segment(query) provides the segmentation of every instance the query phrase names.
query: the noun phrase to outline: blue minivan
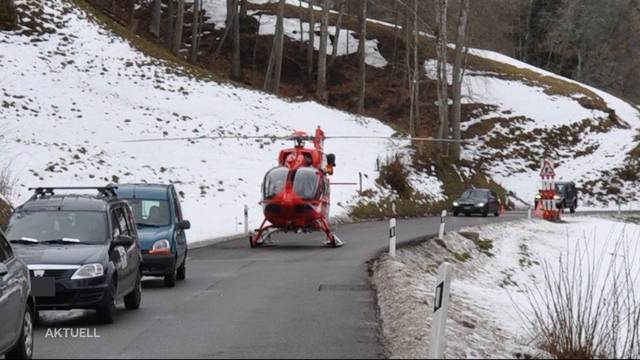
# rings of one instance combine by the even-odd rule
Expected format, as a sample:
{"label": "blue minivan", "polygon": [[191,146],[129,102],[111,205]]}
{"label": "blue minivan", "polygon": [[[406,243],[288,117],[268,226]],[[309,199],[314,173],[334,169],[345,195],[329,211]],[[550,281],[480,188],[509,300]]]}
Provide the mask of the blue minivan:
{"label": "blue minivan", "polygon": [[164,277],[164,282],[167,287],[174,287],[177,280],[184,280],[186,276],[187,244],[185,230],[190,229],[191,225],[189,221],[184,220],[178,195],[173,185],[151,184],[118,184],[116,190],[118,197],[127,201],[132,209],[137,225],[143,260],[143,275]]}

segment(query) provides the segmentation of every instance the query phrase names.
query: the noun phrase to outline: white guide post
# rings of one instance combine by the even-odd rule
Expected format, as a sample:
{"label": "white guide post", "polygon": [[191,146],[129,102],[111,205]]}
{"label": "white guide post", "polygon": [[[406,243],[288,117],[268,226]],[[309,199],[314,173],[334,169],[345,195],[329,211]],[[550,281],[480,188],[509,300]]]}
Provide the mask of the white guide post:
{"label": "white guide post", "polygon": [[247,234],[249,233],[248,216],[248,206],[246,205],[244,205],[244,230],[245,234]]}
{"label": "white guide post", "polygon": [[397,219],[394,218],[390,219],[389,240],[389,255],[390,257],[395,259],[396,255],[396,243],[397,239],[396,230],[396,220]]}
{"label": "white guide post", "polygon": [[443,239],[445,230],[445,226],[447,214],[447,210],[443,210],[441,214],[440,227],[439,231],[439,235],[438,237],[439,239]]}
{"label": "white guide post", "polygon": [[431,330],[431,340],[429,352],[429,358],[434,359],[442,359],[444,355],[444,351],[446,346],[446,340],[445,335],[448,310],[450,299],[450,288],[454,267],[451,263],[443,262],[438,269],[438,274],[435,291],[434,308]]}

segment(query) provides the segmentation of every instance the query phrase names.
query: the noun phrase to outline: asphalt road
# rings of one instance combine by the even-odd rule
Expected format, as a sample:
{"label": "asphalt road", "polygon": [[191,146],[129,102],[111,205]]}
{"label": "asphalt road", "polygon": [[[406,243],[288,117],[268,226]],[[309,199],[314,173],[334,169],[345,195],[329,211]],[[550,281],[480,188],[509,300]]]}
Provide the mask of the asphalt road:
{"label": "asphalt road", "polygon": [[[374,296],[367,279],[366,262],[387,246],[388,223],[383,221],[338,226],[336,233],[347,243],[340,250],[322,247],[322,234],[293,235],[289,234],[274,235],[277,246],[250,250],[246,239],[227,242],[190,251],[187,270],[187,280],[170,289],[164,287],[161,279],[146,279],[143,283],[143,299],[141,309],[127,312],[121,303],[114,325],[101,325],[96,322],[92,311],[43,312],[43,321],[36,329],[35,357],[76,358],[108,358],[117,357],[156,358],[204,357],[261,358],[267,357],[362,358],[378,358],[384,355],[378,337]],[[438,232],[439,217],[398,221],[397,233],[399,242]],[[499,218],[466,217],[449,218],[447,229],[453,230],[463,226],[509,220],[526,216],[521,213],[509,213]],[[83,329],[84,337],[70,337],[79,333]]]}

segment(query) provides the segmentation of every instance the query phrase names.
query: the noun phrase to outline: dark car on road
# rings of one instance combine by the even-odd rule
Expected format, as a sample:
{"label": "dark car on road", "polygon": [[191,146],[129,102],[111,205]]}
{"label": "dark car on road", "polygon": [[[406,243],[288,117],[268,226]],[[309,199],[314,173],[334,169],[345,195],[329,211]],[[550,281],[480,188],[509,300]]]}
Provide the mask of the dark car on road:
{"label": "dark car on road", "polygon": [[4,234],[0,230],[0,357],[3,353],[7,359],[32,359],[34,343],[33,339],[34,299],[31,295],[31,288],[29,274],[26,264],[16,257]]}
{"label": "dark car on road", "polygon": [[122,184],[118,186],[117,193],[120,198],[125,199],[131,206],[138,230],[143,259],[143,274],[147,276],[157,276],[164,277],[165,286],[174,287],[177,281],[186,279],[187,241],[185,231],[191,228],[190,221],[184,220],[178,195],[173,185],[149,184]]}
{"label": "dark car on road", "polygon": [[[554,200],[556,201],[556,205],[557,209],[569,210],[571,214],[574,213],[578,206],[578,191],[576,186],[574,182],[555,182],[555,194]],[[536,208],[541,198],[541,194],[537,194],[535,198],[534,205]]]}
{"label": "dark car on road", "polygon": [[[38,188],[31,199],[16,209],[9,221],[6,234],[13,246],[17,256],[27,263],[30,273],[33,294],[36,298],[36,310],[95,309],[99,322],[113,323],[117,300],[123,298],[126,309],[138,309],[141,302],[141,256],[137,232],[131,209],[127,202],[116,197],[114,187],[99,188]],[[97,194],[56,194],[56,192],[70,190],[97,191]]]}
{"label": "dark car on road", "polygon": [[500,216],[500,204],[498,196],[492,189],[473,188],[471,189],[467,189],[457,200],[453,202],[453,215],[456,216],[463,213],[467,215],[476,213],[486,217],[490,213],[496,216]]}

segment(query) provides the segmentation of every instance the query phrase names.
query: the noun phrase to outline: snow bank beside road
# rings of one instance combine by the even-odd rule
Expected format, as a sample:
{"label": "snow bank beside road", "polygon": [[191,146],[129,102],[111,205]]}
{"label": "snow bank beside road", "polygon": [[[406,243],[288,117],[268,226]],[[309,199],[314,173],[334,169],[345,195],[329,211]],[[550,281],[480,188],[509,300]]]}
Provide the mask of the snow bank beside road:
{"label": "snow bank beside road", "polygon": [[[479,233],[480,242],[475,242],[457,233],[447,234],[442,244],[430,241],[414,247],[399,249],[396,261],[384,255],[374,263],[372,281],[377,289],[383,336],[389,356],[423,358],[428,355],[430,325],[437,266],[444,260],[454,263],[456,267],[451,293],[451,304],[447,329],[448,346],[445,357],[470,357],[509,358],[522,354],[539,355],[540,351],[526,344],[536,345],[522,316],[531,316],[531,306],[524,288],[537,287],[544,290],[543,265],[557,266],[559,256],[573,253],[578,245],[588,243],[605,271],[609,260],[625,253],[631,260],[639,257],[640,225],[625,223],[605,218],[583,217],[567,217],[564,224],[556,224],[539,220],[527,220],[463,229]],[[640,273],[639,261],[634,262],[633,274]],[[615,247],[620,239],[625,247]],[[635,292],[640,291],[640,284],[636,284]]]}

